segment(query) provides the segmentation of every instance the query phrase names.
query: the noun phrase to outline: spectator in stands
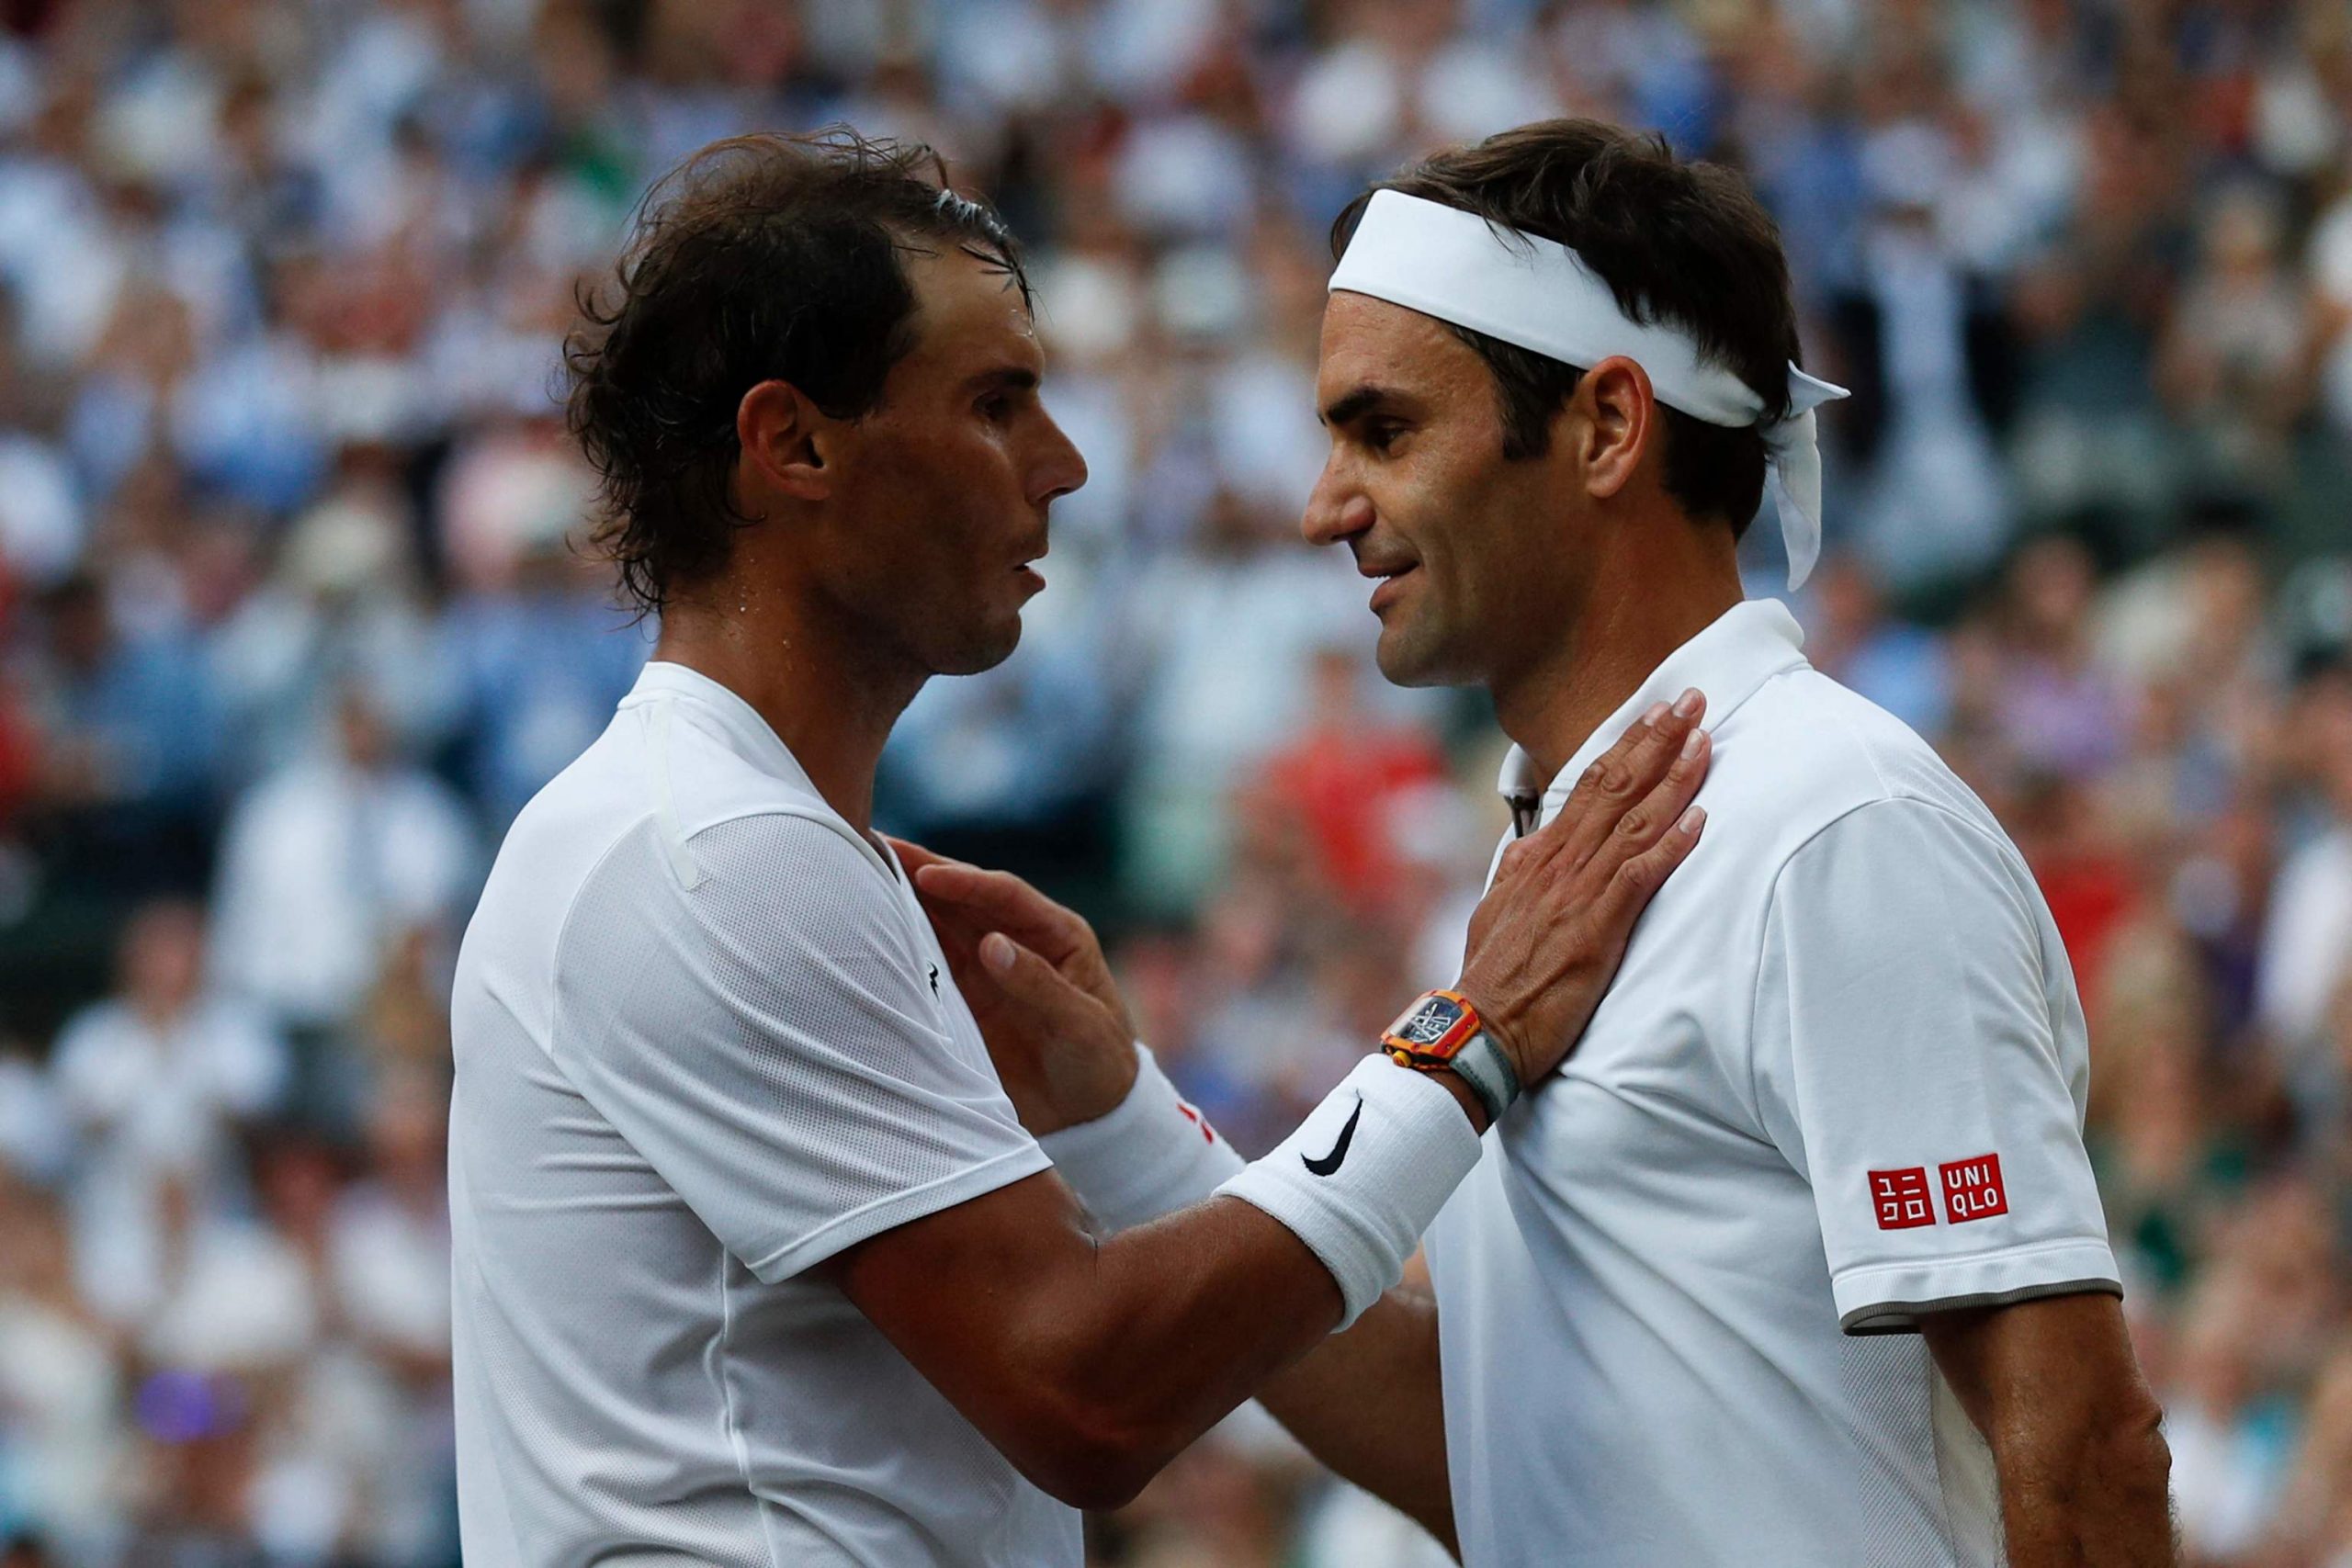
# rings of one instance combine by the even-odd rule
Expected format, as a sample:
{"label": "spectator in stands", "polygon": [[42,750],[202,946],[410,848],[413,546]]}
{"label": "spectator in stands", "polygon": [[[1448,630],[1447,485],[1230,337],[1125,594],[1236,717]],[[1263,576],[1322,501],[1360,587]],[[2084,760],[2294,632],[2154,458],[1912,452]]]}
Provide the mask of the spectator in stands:
{"label": "spectator in stands", "polygon": [[375,984],[385,956],[411,928],[449,932],[474,889],[481,855],[475,825],[449,788],[397,754],[382,720],[363,694],[346,689],[338,705],[338,721],[327,752],[289,765],[260,782],[241,802],[226,828],[215,908],[213,962],[220,984],[308,1039],[322,1039],[347,1023]]}
{"label": "spectator in stands", "polygon": [[55,1100],[80,1145],[69,1186],[74,1217],[78,1271],[91,1303],[116,1322],[132,1322],[151,1307],[169,1249],[172,1213],[186,1207],[204,1214],[236,1206],[241,1180],[239,1130],[276,1111],[290,1086],[290,1064],[284,1043],[260,1014],[205,986],[206,929],[201,909],[184,901],[148,904],[130,919],[121,942],[116,994],[75,1014],[59,1035],[51,1058]]}
{"label": "spectator in stands", "polygon": [[42,832],[56,847],[59,874],[119,892],[188,891],[199,886],[208,863],[215,805],[217,724],[203,662],[172,633],[133,636],[118,626],[106,585],[88,574],[75,574],[43,596],[40,613],[47,642],[40,680],[30,684],[33,710],[43,737],[39,796]]}

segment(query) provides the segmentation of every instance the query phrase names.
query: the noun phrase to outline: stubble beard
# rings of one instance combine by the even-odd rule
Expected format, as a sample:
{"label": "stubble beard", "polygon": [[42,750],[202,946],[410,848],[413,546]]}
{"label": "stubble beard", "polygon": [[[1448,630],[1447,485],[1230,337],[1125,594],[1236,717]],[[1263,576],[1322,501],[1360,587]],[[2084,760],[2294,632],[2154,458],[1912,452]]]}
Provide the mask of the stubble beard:
{"label": "stubble beard", "polygon": [[[959,635],[951,641],[933,648],[924,660],[933,673],[952,677],[982,673],[1005,662],[1018,648],[1023,628],[1018,605],[1004,615],[1001,622],[975,614]],[[933,622],[933,626],[955,624],[948,616],[941,616]]]}
{"label": "stubble beard", "polygon": [[1461,649],[1449,646],[1456,640],[1446,636],[1446,628],[1426,615],[1421,617],[1383,622],[1375,649],[1375,660],[1385,680],[1402,689],[1474,684],[1474,679],[1454,670]]}

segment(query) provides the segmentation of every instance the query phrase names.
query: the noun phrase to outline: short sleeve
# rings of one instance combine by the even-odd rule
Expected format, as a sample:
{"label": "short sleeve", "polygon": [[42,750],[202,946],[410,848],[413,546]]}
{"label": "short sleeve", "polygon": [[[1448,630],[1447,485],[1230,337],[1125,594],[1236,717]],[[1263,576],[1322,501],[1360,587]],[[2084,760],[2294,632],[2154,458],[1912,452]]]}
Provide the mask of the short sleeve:
{"label": "short sleeve", "polygon": [[2081,1132],[2087,1085],[2087,1037],[2064,955],[2020,857],[1997,833],[1928,802],[1891,798],[1857,808],[1813,838],[1781,868],[1768,913],[1754,1022],[1757,1102],[1770,1136],[1813,1189],[1841,1326],[1850,1333],[1905,1331],[1932,1311],[2120,1287]]}
{"label": "short sleeve", "polygon": [[558,942],[556,1066],[755,1276],[771,1283],[803,1270],[854,1243],[1049,1168],[1049,1159],[1021,1126],[976,1037],[958,1039],[951,1015],[954,993],[933,989],[931,964],[890,876],[831,825],[811,818],[766,813],[707,828],[673,853],[652,822],[626,837],[581,889]]}

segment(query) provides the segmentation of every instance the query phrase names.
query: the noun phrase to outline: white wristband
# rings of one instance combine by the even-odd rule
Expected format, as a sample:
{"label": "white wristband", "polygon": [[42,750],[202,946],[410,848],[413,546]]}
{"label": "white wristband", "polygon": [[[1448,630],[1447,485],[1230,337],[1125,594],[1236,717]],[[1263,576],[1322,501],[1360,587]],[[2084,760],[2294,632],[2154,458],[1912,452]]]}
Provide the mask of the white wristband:
{"label": "white wristband", "polygon": [[1292,1229],[1332,1274],[1343,1296],[1343,1329],[1401,1279],[1405,1263],[1455,1187],[1479,1162],[1482,1142],[1455,1097],[1430,1076],[1373,1055],[1363,1061],[1281,1146],[1224,1184],[1218,1193],[1250,1201]]}
{"label": "white wristband", "polygon": [[1044,1135],[1038,1143],[1105,1234],[1114,1234],[1203,1201],[1244,1167],[1243,1159],[1178,1092],[1159,1067],[1150,1049],[1137,1042],[1138,1068],[1136,1080],[1119,1106],[1100,1118]]}

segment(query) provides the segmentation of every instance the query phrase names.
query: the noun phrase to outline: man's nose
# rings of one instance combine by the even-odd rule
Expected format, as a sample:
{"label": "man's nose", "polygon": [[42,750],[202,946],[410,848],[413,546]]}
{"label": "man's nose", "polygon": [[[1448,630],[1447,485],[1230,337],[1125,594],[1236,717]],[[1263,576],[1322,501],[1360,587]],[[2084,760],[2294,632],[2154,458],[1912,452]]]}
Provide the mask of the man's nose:
{"label": "man's nose", "polygon": [[1307,501],[1301,519],[1300,531],[1308,543],[1319,546],[1341,543],[1369,529],[1375,518],[1371,502],[1341,469],[1336,459],[1327,465]]}
{"label": "man's nose", "polygon": [[1046,437],[1044,450],[1032,468],[1029,500],[1033,505],[1042,506],[1052,500],[1082,487],[1090,475],[1087,465],[1078,447],[1048,415],[1045,421]]}

